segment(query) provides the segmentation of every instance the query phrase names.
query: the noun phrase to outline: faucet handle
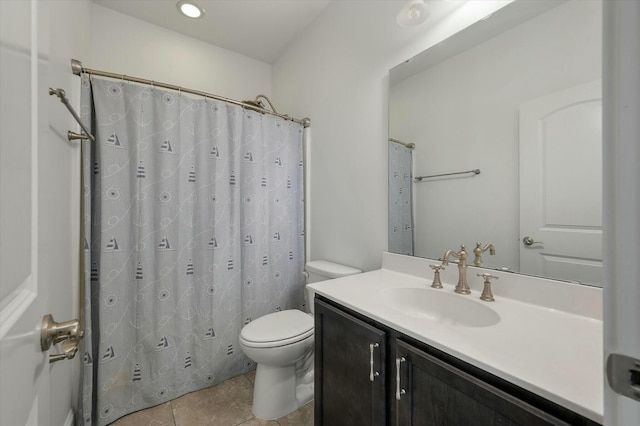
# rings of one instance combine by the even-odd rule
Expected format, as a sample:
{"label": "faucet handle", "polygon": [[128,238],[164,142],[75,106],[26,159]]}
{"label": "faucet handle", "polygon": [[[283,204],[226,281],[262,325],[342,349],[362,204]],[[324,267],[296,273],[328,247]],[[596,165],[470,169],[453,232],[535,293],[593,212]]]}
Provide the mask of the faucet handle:
{"label": "faucet handle", "polygon": [[477,274],[478,277],[482,277],[484,280],[484,285],[482,293],[480,299],[484,301],[495,301],[491,289],[491,280],[500,278],[489,273],[484,273],[482,274]]}
{"label": "faucet handle", "polygon": [[443,288],[440,278],[440,270],[444,270],[446,268],[442,265],[432,264],[431,263],[430,268],[434,270],[434,279],[431,286],[433,288],[439,289]]}

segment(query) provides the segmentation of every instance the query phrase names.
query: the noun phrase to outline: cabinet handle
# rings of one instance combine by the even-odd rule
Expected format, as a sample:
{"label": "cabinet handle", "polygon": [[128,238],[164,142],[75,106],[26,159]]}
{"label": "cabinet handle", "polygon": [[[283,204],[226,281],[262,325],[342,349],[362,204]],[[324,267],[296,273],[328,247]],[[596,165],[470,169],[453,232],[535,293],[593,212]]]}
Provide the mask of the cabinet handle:
{"label": "cabinet handle", "polygon": [[374,372],[374,348],[379,347],[379,343],[370,343],[370,374],[369,378],[371,382],[373,382],[375,377],[379,376],[379,372]]}
{"label": "cabinet handle", "polygon": [[405,389],[401,389],[400,378],[400,367],[401,363],[406,361],[407,360],[403,357],[398,357],[400,358],[396,358],[396,400],[401,400],[401,395],[405,394],[406,393]]}

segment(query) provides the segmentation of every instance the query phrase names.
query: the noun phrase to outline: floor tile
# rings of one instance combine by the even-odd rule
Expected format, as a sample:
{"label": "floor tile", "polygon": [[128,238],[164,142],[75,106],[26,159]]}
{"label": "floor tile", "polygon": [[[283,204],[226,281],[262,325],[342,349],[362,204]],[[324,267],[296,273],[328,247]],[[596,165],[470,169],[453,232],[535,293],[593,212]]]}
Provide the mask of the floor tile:
{"label": "floor tile", "polygon": [[314,422],[314,405],[313,400],[299,409],[293,412],[286,416],[277,419],[278,423],[282,426],[313,426]]}
{"label": "floor tile", "polygon": [[256,370],[254,370],[245,374],[245,375],[250,382],[252,386],[255,384],[255,380]]}
{"label": "floor tile", "polygon": [[199,426],[203,425],[214,426],[313,426],[314,413],[312,401],[296,411],[288,415],[275,420],[266,420],[257,418],[252,415],[251,409],[255,371],[252,371],[221,383],[213,387],[185,395],[170,402],[131,414],[116,421],[112,426]]}
{"label": "floor tile", "polygon": [[153,407],[130,414],[119,419],[112,424],[112,426],[174,426],[174,420],[171,408],[171,402],[166,402],[166,403]]}
{"label": "floor tile", "polygon": [[191,393],[171,401],[176,426],[193,426],[197,425],[222,426],[233,426],[241,424],[253,418],[251,410],[253,387],[249,381],[244,375],[240,375],[207,389]]}
{"label": "floor tile", "polygon": [[261,419],[254,417],[248,421],[238,426],[280,426],[280,425],[277,421],[273,420],[269,420]]}

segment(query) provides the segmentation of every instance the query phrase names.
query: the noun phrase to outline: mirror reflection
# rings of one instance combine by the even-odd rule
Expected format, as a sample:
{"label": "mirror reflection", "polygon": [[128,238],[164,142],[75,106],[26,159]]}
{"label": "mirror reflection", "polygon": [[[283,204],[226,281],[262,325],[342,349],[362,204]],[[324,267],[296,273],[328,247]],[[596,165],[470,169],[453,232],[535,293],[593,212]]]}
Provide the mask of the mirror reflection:
{"label": "mirror reflection", "polygon": [[[568,1],[515,1],[494,14],[391,70],[389,100],[389,252],[439,259],[445,251],[464,244],[469,255],[468,264],[473,264],[475,248],[488,250],[481,252],[481,266],[602,286],[602,221],[601,94],[602,4],[600,0],[572,0]],[[495,254],[491,255],[488,244],[495,246]]]}

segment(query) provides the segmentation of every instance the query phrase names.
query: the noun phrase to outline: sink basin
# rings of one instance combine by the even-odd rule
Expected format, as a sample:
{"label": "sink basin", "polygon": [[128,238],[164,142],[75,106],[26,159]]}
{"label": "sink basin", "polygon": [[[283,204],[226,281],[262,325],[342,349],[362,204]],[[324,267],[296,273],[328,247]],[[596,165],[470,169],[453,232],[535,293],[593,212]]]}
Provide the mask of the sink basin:
{"label": "sink basin", "polygon": [[389,306],[406,315],[430,320],[449,325],[468,327],[487,327],[497,324],[500,320],[500,316],[492,309],[481,302],[468,298],[473,296],[446,293],[441,290],[435,290],[420,288],[390,288],[381,291],[380,295]]}

